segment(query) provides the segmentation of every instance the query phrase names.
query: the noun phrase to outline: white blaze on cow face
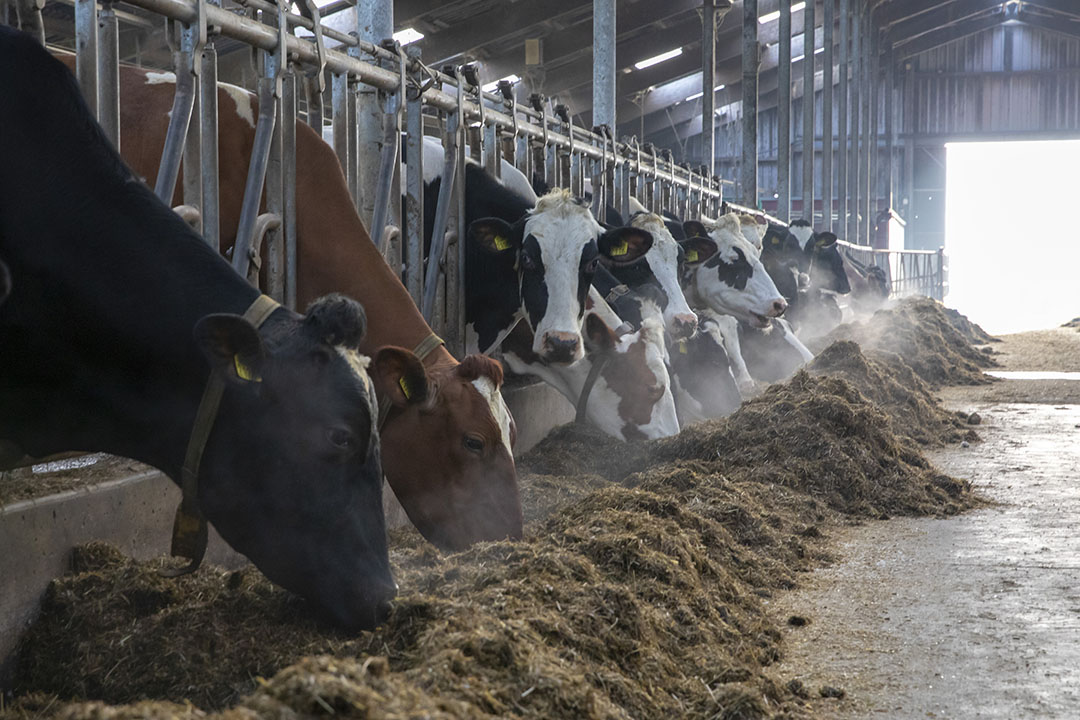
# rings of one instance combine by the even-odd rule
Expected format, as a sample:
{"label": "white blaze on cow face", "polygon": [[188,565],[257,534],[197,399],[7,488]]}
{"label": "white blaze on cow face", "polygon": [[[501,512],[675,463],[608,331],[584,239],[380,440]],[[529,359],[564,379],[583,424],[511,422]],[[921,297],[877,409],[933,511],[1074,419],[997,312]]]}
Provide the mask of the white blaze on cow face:
{"label": "white blaze on cow face", "polygon": [[512,453],[511,415],[501,393],[492,380],[486,376],[481,376],[471,382],[488,404],[492,415],[498,425],[503,443],[508,453]]}
{"label": "white blaze on cow face", "polygon": [[[237,115],[244,120],[253,128],[255,127],[254,112],[254,95],[243,88],[228,83],[218,82],[218,87],[226,92],[234,101]],[[147,85],[162,84],[175,84],[177,78],[173,72],[150,72],[145,73]],[[171,108],[166,114],[171,118]]]}
{"label": "white blaze on cow face", "polygon": [[768,327],[770,318],[783,314],[787,304],[761,263],[757,249],[743,237],[739,221],[734,215],[728,214],[711,223],[705,223],[709,237],[717,246],[717,252],[695,268],[691,276],[691,287],[700,303],[721,314],[730,314],[756,327]]}
{"label": "white blaze on cow face", "polygon": [[811,240],[814,234],[813,229],[804,221],[796,220],[789,226],[789,231],[797,240],[800,248],[805,252],[808,244]]}
{"label": "white blaze on cow face", "polygon": [[665,225],[662,218],[654,214],[636,214],[631,221],[631,226],[645,230],[652,235],[653,242],[644,258],[667,300],[667,304],[663,311],[663,326],[675,337],[686,337],[692,334],[696,325],[697,317],[688,304],[679,280],[679,246]]}
{"label": "white blaze on cow face", "polygon": [[594,263],[597,255],[596,240],[602,230],[587,208],[576,201],[567,190],[557,189],[541,197],[525,223],[520,261],[522,309],[534,332],[533,351],[545,361],[564,364],[580,360],[584,354],[581,330],[584,312],[583,299],[592,275],[583,278],[582,263]]}

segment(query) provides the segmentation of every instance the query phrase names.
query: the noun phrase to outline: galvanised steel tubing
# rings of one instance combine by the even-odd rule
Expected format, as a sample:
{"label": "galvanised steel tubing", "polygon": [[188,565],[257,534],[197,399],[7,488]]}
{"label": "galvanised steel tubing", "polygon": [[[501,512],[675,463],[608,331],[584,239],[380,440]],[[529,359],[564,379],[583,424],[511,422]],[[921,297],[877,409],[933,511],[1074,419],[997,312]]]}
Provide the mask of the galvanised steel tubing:
{"label": "galvanised steel tubing", "polygon": [[98,119],[106,135],[118,151],[120,150],[120,111],[119,88],[119,50],[118,46],[119,34],[118,20],[112,2],[104,2],[98,17],[98,115]]}
{"label": "galvanised steel tubing", "polygon": [[778,216],[785,222],[790,221],[791,197],[791,13],[791,0],[780,0],[779,37],[778,77],[777,174]]}
{"label": "galvanised steel tubing", "polygon": [[871,145],[874,135],[874,130],[871,126],[872,114],[871,116],[873,74],[872,59],[872,36],[873,32],[867,8],[862,17],[863,33],[861,62],[863,66],[861,98],[861,117],[863,137],[863,153],[860,159],[860,201],[859,210],[860,214],[859,239],[860,244],[870,245],[869,238],[872,220],[870,216],[871,196],[873,184],[870,173],[871,167],[870,159],[874,150]]}
{"label": "galvanised steel tubing", "polygon": [[[705,0],[703,6],[702,99],[702,121],[703,145],[702,152],[704,160],[711,166],[716,160],[715,106],[716,68],[716,0]],[[780,0],[782,8],[790,3],[790,0]]]}
{"label": "galvanised steel tubing", "polygon": [[445,252],[447,248],[447,224],[453,199],[454,186],[459,180],[456,175],[458,148],[458,119],[456,113],[450,115],[447,121],[447,129],[444,142],[444,162],[435,213],[431,243],[423,292],[422,313],[425,319],[431,323],[436,306],[437,278],[444,269]]}
{"label": "galvanised steel tubing", "polygon": [[743,93],[741,130],[742,138],[742,154],[740,170],[743,203],[751,207],[757,207],[758,202],[757,193],[758,170],[757,165],[758,139],[758,120],[757,116],[758,98],[759,47],[758,42],[758,0],[744,0],[742,44],[742,83]]}
{"label": "galvanised steel tubing", "polygon": [[[371,88],[357,93],[356,115],[357,119],[357,141],[356,148],[358,209],[362,220],[369,228],[373,227],[372,221],[377,203],[377,185],[379,173],[365,172],[361,169],[379,166],[385,137],[384,114],[379,89]],[[393,0],[364,0],[355,6],[357,40],[376,46],[391,38],[394,32],[393,11]],[[350,54],[356,56],[350,47]],[[373,237],[380,237],[373,233]]]}
{"label": "galvanised steel tubing", "polygon": [[[185,69],[190,68],[193,86],[193,103],[188,123],[188,129],[183,148],[182,163],[185,170],[182,183],[182,196],[184,204],[202,208],[201,157],[200,126],[198,122],[191,124],[190,117],[196,117],[200,114],[199,101],[199,80],[198,75],[201,68],[201,51],[205,41],[205,33],[200,37],[198,23],[182,26],[180,50],[183,56],[183,65]],[[99,98],[103,88],[99,87]]]}
{"label": "galvanised steel tubing", "polygon": [[351,129],[348,124],[349,118],[348,106],[350,100],[349,77],[345,72],[333,74],[332,83],[332,131],[334,149],[345,175],[350,191],[356,185],[353,176],[356,170],[349,164]]}
{"label": "galvanised steel tubing", "polygon": [[837,151],[836,167],[837,171],[837,196],[838,204],[837,227],[841,234],[845,233],[847,228],[848,188],[848,153],[847,146],[849,138],[848,128],[849,124],[848,116],[849,106],[848,99],[849,85],[848,81],[849,65],[849,28],[850,24],[849,9],[849,0],[839,0],[839,26],[840,30],[838,66],[839,65]]}
{"label": "galvanised steel tubing", "polygon": [[220,237],[220,208],[217,73],[217,59],[216,48],[210,43],[203,48],[201,59],[202,66],[199,76],[200,153],[201,157],[200,165],[202,190],[202,229],[203,237],[211,247],[218,249]]}
{"label": "galvanised steel tubing", "polygon": [[296,139],[297,105],[296,88],[298,79],[304,77],[290,70],[283,78],[280,116],[282,149],[282,190],[284,197],[284,275],[283,304],[295,310],[297,299],[297,264],[298,244],[297,225]]}
{"label": "galvanised steel tubing", "polygon": [[804,22],[803,31],[804,43],[802,108],[803,112],[802,147],[802,182],[803,218],[814,227],[815,177],[815,19],[815,0],[807,0],[804,11]]}
{"label": "galvanised steel tubing", "polygon": [[[447,316],[450,320],[447,325],[449,337],[445,338],[451,351],[458,357],[464,357],[466,350],[465,313],[465,285],[467,281],[465,258],[467,230],[465,183],[467,159],[465,154],[460,148],[456,155],[457,176],[461,181],[455,183],[453,198],[455,225],[453,256],[448,262],[446,272],[448,286],[447,301]],[[459,144],[464,141],[466,125],[463,84],[460,70],[457,74],[457,86],[455,115]]]}
{"label": "galvanised steel tubing", "polygon": [[834,0],[823,0],[823,63],[824,67],[822,101],[822,136],[823,140],[822,153],[821,191],[823,205],[823,230],[831,232],[833,227],[833,125],[832,121],[834,70],[833,60],[834,20]]}
{"label": "galvanised steel tubing", "polygon": [[619,70],[616,66],[616,0],[593,0],[593,82],[592,86],[593,100],[592,125],[616,128],[616,74]]}
{"label": "galvanised steel tubing", "polygon": [[44,0],[19,0],[16,4],[17,15],[20,29],[34,36],[40,44],[45,45],[45,31],[41,12],[44,6]]}
{"label": "galvanised steel tubing", "polygon": [[851,114],[850,143],[848,154],[848,209],[849,213],[846,234],[848,240],[858,244],[859,197],[860,185],[859,163],[861,134],[860,127],[860,97],[861,75],[863,71],[860,44],[862,33],[858,16],[859,0],[849,0],[851,13],[851,55],[850,110]]}
{"label": "galvanised steel tubing", "polygon": [[[423,79],[418,73],[413,73],[411,79],[413,84],[408,88],[406,99],[406,152],[405,217],[406,228],[404,248],[405,285],[418,308],[422,301],[424,277],[423,269],[424,201],[423,158],[423,103],[419,87]],[[431,283],[436,283],[437,272],[430,273]]]}
{"label": "galvanised steel tubing", "polygon": [[[387,221],[393,190],[394,172],[400,168],[401,116],[404,100],[407,90],[407,80],[405,72],[401,72],[398,90],[385,98],[385,111],[382,116],[383,130],[377,177],[375,185],[375,195],[370,234],[380,253],[385,253],[387,249],[384,243]],[[403,63],[399,68],[405,68]]]}
{"label": "galvanised steel tubing", "polygon": [[97,79],[98,66],[97,49],[97,0],[75,0],[76,75],[83,95],[94,117],[98,118],[98,102]]}
{"label": "galvanised steel tubing", "polygon": [[243,276],[247,277],[247,268],[252,259],[250,255],[255,237],[255,227],[264,185],[271,144],[273,138],[278,102],[275,79],[278,75],[278,69],[272,57],[267,54],[265,76],[259,79],[259,114],[245,187],[232,262],[233,267]]}
{"label": "galvanised steel tubing", "polygon": [[894,103],[895,85],[895,69],[893,65],[893,49],[891,41],[886,43],[885,52],[885,66],[884,70],[885,94],[885,129],[886,157],[887,171],[885,175],[885,195],[887,202],[887,207],[891,210],[894,204],[895,154],[895,107]]}
{"label": "galvanised steel tubing", "polygon": [[[264,50],[274,50],[278,42],[277,30],[251,18],[240,16],[214,6],[206,6],[207,22],[220,30],[220,34]],[[326,67],[336,74],[347,73],[357,81],[386,90],[393,90],[398,81],[398,72],[374,65],[335,49],[325,49]],[[194,22],[197,18],[197,11],[192,0],[131,0],[130,4],[184,22]],[[307,65],[320,62],[315,44],[288,34],[286,40],[289,58]],[[424,104],[446,111],[455,110],[457,101],[455,95],[441,90],[436,84],[423,93]],[[521,111],[531,122],[519,124],[519,132],[535,140],[543,139],[543,111],[521,107]],[[576,148],[583,156],[596,158],[600,155],[596,136],[582,128],[575,127]],[[353,47],[364,54],[396,62],[396,56],[387,50],[353,39]],[[488,107],[485,114],[501,128],[513,128],[513,120],[507,113]],[[570,141],[563,134],[548,131],[548,142],[567,148]],[[473,102],[467,102],[465,108],[466,120],[477,119],[480,113]],[[714,185],[708,189],[710,197],[719,198],[722,192],[718,179],[714,178]],[[453,79],[442,73],[428,71],[437,82],[456,83]],[[288,23],[308,27],[309,21],[289,14]],[[251,7],[274,6],[257,0],[246,0]],[[499,96],[485,92],[485,97],[496,103],[500,102]],[[332,37],[329,29],[325,29],[325,37]]]}
{"label": "galvanised steel tubing", "polygon": [[880,167],[880,160],[879,135],[881,83],[879,75],[879,50],[877,34],[876,30],[872,30],[872,37],[870,45],[871,55],[870,68],[871,88],[870,153],[869,159],[868,218],[867,236],[868,244],[873,245],[873,233],[877,212],[877,179]]}
{"label": "galvanised steel tubing", "polygon": [[[285,262],[282,238],[286,216],[283,187],[284,183],[283,152],[284,148],[283,133],[285,99],[284,95],[285,77],[282,78],[282,96],[277,105],[277,115],[272,131],[272,138],[269,150],[265,179],[265,199],[266,213],[260,217],[267,215],[276,216],[280,220],[275,228],[263,235],[263,242],[266,247],[266,285],[261,290],[279,302],[284,302],[284,266]],[[255,242],[255,251],[261,257],[260,245]],[[256,230],[256,238],[260,237]]]}
{"label": "galvanised steel tubing", "polygon": [[[183,49],[174,53],[174,64],[176,78],[174,101],[155,185],[155,195],[165,203],[171,205],[187,137],[190,121],[196,98],[196,84],[191,63],[193,59],[193,53]],[[182,34],[182,46],[185,42],[184,39],[188,34]]]}

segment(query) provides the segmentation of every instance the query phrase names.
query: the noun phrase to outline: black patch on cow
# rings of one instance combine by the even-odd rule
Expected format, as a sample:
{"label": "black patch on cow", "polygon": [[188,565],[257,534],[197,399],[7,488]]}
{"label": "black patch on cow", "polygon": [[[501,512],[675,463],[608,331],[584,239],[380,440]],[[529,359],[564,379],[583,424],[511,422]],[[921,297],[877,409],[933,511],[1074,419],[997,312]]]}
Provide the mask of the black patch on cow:
{"label": "black patch on cow", "polygon": [[740,321],[737,325],[741,352],[749,373],[754,380],[767,383],[776,382],[792,375],[803,363],[802,355],[786,340],[787,330],[779,323],[773,323],[769,328],[759,329]]}
{"label": "black patch on cow", "polygon": [[733,412],[741,403],[741,396],[731,370],[730,359],[724,347],[709,333],[699,329],[691,338],[673,342],[669,347],[670,370],[673,380],[702,406],[702,411],[706,416],[715,417]]}
{"label": "black patch on cow", "polygon": [[705,262],[705,268],[716,268],[718,277],[723,282],[736,289],[741,290],[745,289],[747,282],[753,275],[753,268],[741,248],[732,247],[737,257],[731,263],[724,261],[720,253],[715,254]]}
{"label": "black patch on cow", "polygon": [[522,246],[520,264],[520,276],[521,300],[524,305],[531,327],[535,329],[546,312],[548,300],[548,293],[542,256],[538,241],[532,234],[525,237]]}
{"label": "black patch on cow", "polygon": [[592,284],[622,320],[627,323],[635,330],[640,329],[643,318],[643,301],[648,300],[662,308],[666,307],[667,297],[657,284],[647,284],[634,288],[621,282],[606,266],[600,265],[592,279]]}

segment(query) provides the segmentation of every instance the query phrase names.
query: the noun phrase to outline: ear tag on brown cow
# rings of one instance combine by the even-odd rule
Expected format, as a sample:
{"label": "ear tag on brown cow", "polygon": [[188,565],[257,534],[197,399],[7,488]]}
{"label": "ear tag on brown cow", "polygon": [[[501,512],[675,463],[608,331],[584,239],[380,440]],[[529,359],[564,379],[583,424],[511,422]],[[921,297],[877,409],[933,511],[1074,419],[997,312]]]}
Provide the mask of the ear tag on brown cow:
{"label": "ear tag on brown cow", "polygon": [[686,340],[679,340],[679,350],[680,354],[688,354],[688,349]]}
{"label": "ear tag on brown cow", "polygon": [[610,250],[610,255],[614,257],[626,255],[628,251],[628,245],[626,241],[622,240],[618,245],[614,245]]}
{"label": "ear tag on brown cow", "polygon": [[412,393],[406,380],[403,376],[399,380],[399,384],[406,400],[411,400]]}
{"label": "ear tag on brown cow", "polygon": [[261,382],[262,380],[252,369],[243,362],[238,354],[234,354],[234,365],[237,376],[243,380],[251,382]]}
{"label": "ear tag on brown cow", "polygon": [[686,253],[686,261],[692,263],[698,261],[698,251],[694,250],[688,250]]}
{"label": "ear tag on brown cow", "polygon": [[498,251],[502,251],[506,250],[510,247],[510,243],[504,236],[496,235],[493,240],[495,246]]}

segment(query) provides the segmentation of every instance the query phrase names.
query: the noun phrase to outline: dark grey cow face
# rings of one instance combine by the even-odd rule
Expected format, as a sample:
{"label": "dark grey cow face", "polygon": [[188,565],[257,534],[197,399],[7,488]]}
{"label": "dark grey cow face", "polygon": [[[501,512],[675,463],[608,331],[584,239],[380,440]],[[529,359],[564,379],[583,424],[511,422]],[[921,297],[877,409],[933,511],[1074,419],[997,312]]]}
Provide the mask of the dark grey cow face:
{"label": "dark grey cow face", "polygon": [[850,288],[837,242],[837,236],[830,232],[815,233],[807,221],[799,219],[791,222],[790,231],[802,252],[799,260],[800,270],[810,276],[810,288],[829,290],[841,294],[850,293]]}

